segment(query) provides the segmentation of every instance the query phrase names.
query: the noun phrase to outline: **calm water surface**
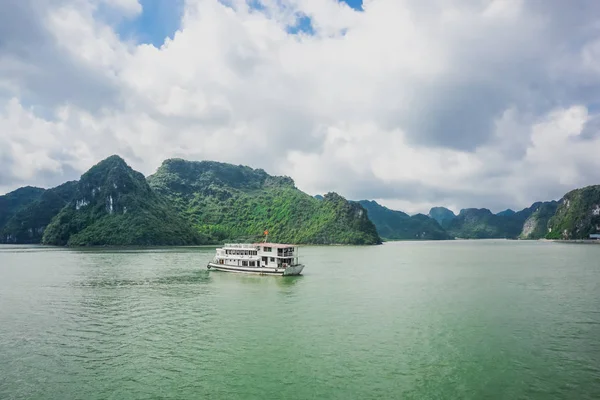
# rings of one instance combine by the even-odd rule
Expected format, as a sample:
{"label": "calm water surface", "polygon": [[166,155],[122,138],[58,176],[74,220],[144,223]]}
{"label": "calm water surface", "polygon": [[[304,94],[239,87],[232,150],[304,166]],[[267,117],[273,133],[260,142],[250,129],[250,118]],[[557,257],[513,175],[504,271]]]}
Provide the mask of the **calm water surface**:
{"label": "calm water surface", "polygon": [[77,250],[0,246],[0,399],[520,399],[600,399],[600,246],[508,241],[465,241],[442,243],[392,243],[374,247],[301,247],[306,267],[303,277],[259,277],[209,271],[204,268],[215,248],[186,248],[143,250]]}

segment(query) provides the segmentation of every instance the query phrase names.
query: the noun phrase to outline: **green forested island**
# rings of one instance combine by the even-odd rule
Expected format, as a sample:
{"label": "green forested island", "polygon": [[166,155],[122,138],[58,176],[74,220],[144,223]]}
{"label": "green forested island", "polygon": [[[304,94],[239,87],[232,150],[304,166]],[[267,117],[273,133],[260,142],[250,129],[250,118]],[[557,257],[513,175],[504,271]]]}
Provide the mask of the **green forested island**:
{"label": "green forested island", "polygon": [[548,232],[547,237],[550,239],[584,239],[589,237],[589,234],[596,233],[600,233],[600,184],[579,189],[574,190],[566,194],[558,205],[553,215],[549,215],[547,224]]}
{"label": "green forested island", "polygon": [[442,227],[436,220],[425,215],[421,214],[410,216],[404,212],[392,210],[379,204],[375,201],[363,200],[358,202],[367,210],[369,217],[373,222],[382,238],[389,240],[441,240],[454,239]]}
{"label": "green forested island", "polygon": [[365,245],[382,243],[377,231],[363,207],[331,192],[320,201],[298,190],[291,178],[270,176],[263,170],[214,162],[191,162],[177,159],[165,161],[155,174],[146,179],[142,174],[133,170],[119,156],[111,156],[94,166],[77,180],[49,190],[30,187],[21,188],[0,197],[0,238],[2,243],[40,243],[52,245],[86,246],[105,245],[181,245],[214,244],[229,240],[251,241],[261,239],[265,230],[269,230],[269,238],[276,241],[304,244],[346,244]]}
{"label": "green forested island", "polygon": [[178,159],[171,159],[164,162],[155,174],[147,179],[154,191],[168,200],[187,221],[210,242],[219,242],[232,239],[258,240],[266,228],[269,232],[269,239],[279,242],[306,244],[379,244],[381,240],[374,225],[369,219],[366,212],[360,205],[349,202],[337,194],[328,192],[321,201],[297,189],[291,178],[270,176],[264,170],[209,161],[195,162]]}
{"label": "green forested island", "polygon": [[204,239],[188,222],[173,209],[166,199],[156,194],[150,187],[142,174],[133,170],[119,156],[112,156],[96,165],[86,172],[76,184],[71,200],[54,216],[44,231],[42,238],[43,244],[80,246],[93,245],[182,245],[203,243]]}
{"label": "green forested island", "polygon": [[113,245],[178,245],[217,244],[226,241],[255,241],[261,239],[266,229],[272,241],[302,244],[334,244],[367,245],[378,244],[385,240],[433,240],[493,238],[524,239],[587,239],[591,233],[600,232],[600,186],[591,186],[569,192],[559,201],[538,202],[520,211],[507,210],[494,214],[488,209],[462,209],[458,215],[443,207],[433,207],[428,214],[411,215],[387,208],[372,200],[350,201],[335,193],[311,196],[297,189],[291,178],[272,176],[260,169],[209,161],[166,160],[152,176],[146,177],[130,168],[120,156],[111,156],[94,166],[77,181],[71,181],[50,189],[23,187],[0,197],[0,243],[42,244],[78,246]]}
{"label": "green forested island", "polygon": [[553,202],[544,203],[538,202],[529,207],[517,212],[511,210],[507,210],[497,214],[493,214],[490,210],[484,208],[480,209],[472,208],[461,210],[457,216],[444,222],[443,226],[452,236],[469,239],[500,238],[514,239],[518,238],[533,239],[543,238],[546,233],[541,232],[540,228],[545,227],[543,223],[536,224],[537,229],[533,230],[529,229],[525,229],[525,223],[529,220],[531,225],[533,220],[529,218],[536,212],[538,216],[540,207],[545,207]]}

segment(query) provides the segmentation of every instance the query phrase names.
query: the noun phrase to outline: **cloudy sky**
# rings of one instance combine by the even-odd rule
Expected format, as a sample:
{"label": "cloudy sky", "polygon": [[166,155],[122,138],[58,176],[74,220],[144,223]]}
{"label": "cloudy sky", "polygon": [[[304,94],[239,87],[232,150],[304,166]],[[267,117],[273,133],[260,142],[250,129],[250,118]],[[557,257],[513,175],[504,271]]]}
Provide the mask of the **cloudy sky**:
{"label": "cloudy sky", "polygon": [[5,0],[0,2],[0,195],[23,185],[50,187],[77,177],[96,162],[112,154],[121,154],[133,168],[151,175],[165,158],[207,159],[247,165],[294,178],[298,187],[311,194],[336,191],[350,199],[375,199],[388,206],[410,212],[426,212],[433,204],[454,208],[487,207],[495,211],[524,208],[537,200],[559,199],[567,190],[600,182],[600,2],[591,0],[252,0]]}

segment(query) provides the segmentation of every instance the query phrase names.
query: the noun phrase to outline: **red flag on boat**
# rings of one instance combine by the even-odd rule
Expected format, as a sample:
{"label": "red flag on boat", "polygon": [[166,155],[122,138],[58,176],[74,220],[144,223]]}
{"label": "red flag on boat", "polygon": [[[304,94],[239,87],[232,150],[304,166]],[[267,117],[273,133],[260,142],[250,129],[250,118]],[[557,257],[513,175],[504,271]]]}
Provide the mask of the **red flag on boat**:
{"label": "red flag on boat", "polygon": [[268,235],[268,230],[265,230],[264,233],[266,235]]}

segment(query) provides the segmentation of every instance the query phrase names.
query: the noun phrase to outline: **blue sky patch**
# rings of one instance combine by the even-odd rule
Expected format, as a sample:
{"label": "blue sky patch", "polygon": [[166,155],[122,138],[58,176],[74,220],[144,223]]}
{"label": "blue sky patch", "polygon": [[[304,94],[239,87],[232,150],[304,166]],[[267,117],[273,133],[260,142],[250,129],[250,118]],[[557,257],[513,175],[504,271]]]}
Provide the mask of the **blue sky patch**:
{"label": "blue sky patch", "polygon": [[[140,0],[143,9],[141,14],[132,19],[124,20],[117,25],[117,31],[120,36],[125,39],[133,40],[137,43],[147,43],[159,47],[163,44],[166,37],[173,38],[174,34],[180,27],[184,4],[184,0]],[[304,34],[313,35],[315,31],[309,16],[304,15],[298,18],[296,25],[288,27],[287,31],[291,34]],[[352,8],[358,11],[363,11],[362,4],[362,0],[337,0],[347,4]],[[260,0],[246,0],[251,8],[260,11],[264,10],[264,6]],[[227,4],[227,0],[220,0],[223,4]]]}
{"label": "blue sky patch", "polygon": [[339,1],[347,3],[351,8],[352,8],[358,11],[363,11],[362,5],[363,1],[361,0],[341,0]]}
{"label": "blue sky patch", "polygon": [[180,27],[184,4],[184,0],[139,0],[143,8],[142,13],[133,19],[124,21],[118,25],[117,31],[121,37],[128,39],[133,39],[138,43],[148,43],[158,47],[162,45],[166,37],[173,38],[174,34]]}
{"label": "blue sky patch", "polygon": [[261,11],[266,9],[265,8],[263,4],[262,4],[260,0],[247,0],[247,2],[250,8]]}
{"label": "blue sky patch", "polygon": [[310,17],[304,15],[299,17],[296,24],[287,28],[287,32],[291,34],[298,34],[302,33],[310,35],[314,35],[314,29]]}

